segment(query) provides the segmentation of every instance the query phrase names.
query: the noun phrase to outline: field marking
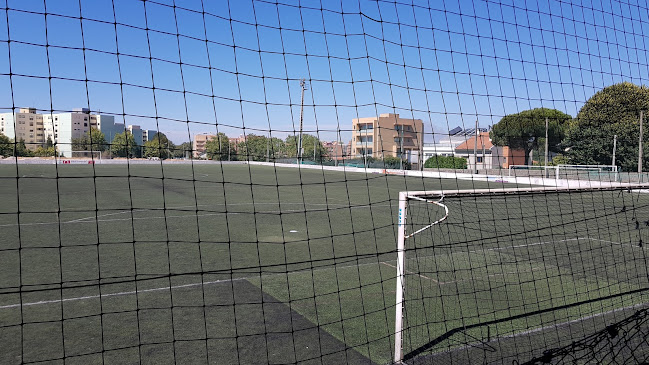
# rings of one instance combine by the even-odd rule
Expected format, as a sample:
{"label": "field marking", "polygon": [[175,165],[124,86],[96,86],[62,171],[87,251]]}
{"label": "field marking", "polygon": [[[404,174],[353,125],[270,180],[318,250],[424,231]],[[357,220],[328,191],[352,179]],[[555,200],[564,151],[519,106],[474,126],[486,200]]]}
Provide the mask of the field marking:
{"label": "field marking", "polygon": [[[136,294],[150,292],[162,291],[181,288],[202,286],[235,281],[254,279],[260,277],[269,277],[281,275],[302,274],[312,272],[336,269],[342,269],[353,268],[372,265],[379,265],[381,262],[369,262],[367,263],[357,263],[357,264],[315,268],[311,269],[307,268],[284,273],[274,273],[262,275],[219,280],[185,284],[181,285],[159,287],[155,288],[119,292],[97,295],[84,296],[33,302],[11,304],[0,306],[0,310],[21,307],[60,303],[64,302],[86,300],[107,297],[131,295]],[[60,287],[53,289],[47,289],[44,291],[61,291]],[[125,284],[123,283],[108,283],[100,285],[106,285]],[[65,289],[75,289],[73,288],[62,288]],[[95,287],[100,284],[92,286]]]}
{"label": "field marking", "polygon": [[[157,219],[174,218],[196,218],[220,215],[260,214],[298,213],[310,213],[315,211],[322,212],[325,210],[315,210],[289,209],[280,211],[278,210],[249,212],[216,212],[200,214],[173,215],[145,217],[116,218],[112,219],[95,219],[95,215],[66,221],[15,223],[0,224],[0,227],[28,226],[67,224],[106,222]],[[282,203],[282,205],[301,205],[305,206],[312,205],[317,205],[344,207],[348,207],[351,209],[364,209],[378,207],[386,207],[390,204],[366,204],[349,206],[342,204],[322,204],[316,203],[306,204],[292,203],[290,204]],[[166,211],[181,208],[176,206],[173,208],[159,209],[152,209],[154,210],[137,208],[132,211],[133,213],[152,212],[166,212]],[[96,216],[101,217],[128,213],[132,210],[123,211],[103,214]],[[40,212],[36,214],[57,214],[57,212],[52,212],[44,213]],[[262,203],[265,205],[278,205],[274,203]],[[248,203],[242,203],[240,204],[227,204],[230,205],[243,205]],[[195,207],[193,205],[184,207]],[[61,212],[64,213],[71,213],[69,212]]]}
{"label": "field marking", "polygon": [[[0,306],[0,309],[6,309],[20,307],[24,307],[40,305],[59,303],[85,300],[108,297],[112,297],[130,295],[151,292],[200,286],[243,280],[247,278],[235,278],[231,279],[227,279],[179,285],[160,287],[148,289],[142,289],[112,293],[97,295],[84,296],[42,301],[24,303],[20,304],[13,304]],[[72,288],[63,288],[66,289],[74,289]],[[50,289],[53,290],[61,290],[59,289]],[[114,283],[118,285],[122,283]],[[104,285],[111,285],[110,284],[102,284]]]}
{"label": "field marking", "polygon": [[[441,282],[437,280],[424,275],[407,270],[406,269],[406,273],[413,274],[411,275],[416,275],[420,277],[425,279],[430,280],[436,283],[441,284]],[[386,265],[395,269],[397,269],[397,266],[391,265],[384,261],[383,261],[379,263]]]}
{"label": "field marking", "polygon": [[[186,284],[173,286],[168,286],[146,289],[104,294],[78,297],[65,298],[61,299],[22,303],[22,306],[31,306],[58,303],[108,297],[130,295],[141,293],[152,292],[174,289],[207,285],[242,280],[254,279],[260,277],[267,277],[281,275],[301,274],[320,271],[354,268],[365,266],[382,264],[395,269],[397,267],[388,263],[397,260],[389,260],[387,261],[360,263],[348,265],[337,265],[325,267],[308,268],[282,273],[275,273],[256,276],[250,276],[238,278]],[[629,245],[620,243],[587,237],[581,237],[555,241],[549,241],[498,248],[484,249],[487,250],[497,250],[515,247],[522,247],[538,245],[556,242],[573,241],[581,239],[590,239],[596,241],[621,245]],[[450,284],[472,280],[474,279],[464,279],[445,282],[417,273],[410,271],[406,272],[413,274],[442,285]],[[523,272],[528,273],[542,269],[543,268],[533,268],[529,271],[521,271],[492,274],[485,276],[488,277],[501,276]],[[21,303],[0,306],[0,310],[5,309],[20,307]],[[417,257],[420,258],[425,258],[436,257],[434,255]],[[57,290],[61,289],[49,289],[48,291]],[[109,285],[112,283],[102,284],[103,285]],[[468,251],[475,253],[479,251]],[[66,289],[75,289],[73,288],[63,288]]]}
{"label": "field marking", "polygon": [[608,311],[598,313],[563,322],[536,328],[508,335],[495,337],[488,341],[475,342],[453,349],[446,350],[431,354],[424,358],[434,358],[446,354],[471,348],[476,348],[482,345],[499,341],[503,339],[508,339],[540,332],[551,329],[554,329],[568,325],[603,316],[617,312],[647,306],[649,305],[646,301],[645,303],[640,303],[619,308],[612,309]]}

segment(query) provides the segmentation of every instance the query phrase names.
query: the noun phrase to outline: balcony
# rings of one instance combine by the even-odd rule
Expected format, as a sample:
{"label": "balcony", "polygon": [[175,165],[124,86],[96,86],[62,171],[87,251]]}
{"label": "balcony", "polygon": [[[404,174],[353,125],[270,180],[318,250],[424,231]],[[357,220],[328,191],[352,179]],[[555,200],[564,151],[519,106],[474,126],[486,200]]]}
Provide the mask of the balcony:
{"label": "balcony", "polygon": [[369,147],[373,146],[373,141],[357,141],[356,144],[358,146],[369,146]]}
{"label": "balcony", "polygon": [[359,135],[373,135],[374,131],[374,129],[361,129],[359,130],[355,130],[356,134]]}

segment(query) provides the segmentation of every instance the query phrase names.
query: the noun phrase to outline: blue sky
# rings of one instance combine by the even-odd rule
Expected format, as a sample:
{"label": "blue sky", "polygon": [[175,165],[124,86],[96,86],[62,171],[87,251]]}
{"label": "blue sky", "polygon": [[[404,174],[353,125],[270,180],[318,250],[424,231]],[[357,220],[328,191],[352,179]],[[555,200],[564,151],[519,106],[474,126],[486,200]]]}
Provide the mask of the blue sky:
{"label": "blue sky", "polygon": [[0,108],[32,106],[42,110],[70,110],[81,106],[126,118],[126,122],[164,131],[175,142],[188,141],[193,134],[221,132],[234,136],[244,133],[269,134],[282,138],[293,133],[299,123],[300,77],[310,81],[305,97],[305,128],[325,140],[335,140],[340,129],[343,141],[350,140],[351,119],[391,112],[424,120],[426,142],[456,126],[473,127],[476,117],[483,128],[496,122],[504,115],[536,107],[556,108],[574,116],[586,100],[599,89],[620,81],[648,84],[649,11],[643,1],[557,1],[407,0],[395,1],[343,0],[233,0],[176,0],[155,0],[0,0],[0,6],[10,8],[0,14]]}

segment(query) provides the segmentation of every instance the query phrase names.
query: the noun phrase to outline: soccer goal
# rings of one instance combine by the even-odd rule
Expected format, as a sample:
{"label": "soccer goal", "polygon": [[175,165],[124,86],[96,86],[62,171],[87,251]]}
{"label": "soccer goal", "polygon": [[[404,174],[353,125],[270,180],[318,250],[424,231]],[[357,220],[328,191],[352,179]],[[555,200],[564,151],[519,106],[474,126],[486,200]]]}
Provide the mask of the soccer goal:
{"label": "soccer goal", "polygon": [[71,151],[71,158],[89,158],[95,160],[101,160],[102,158],[102,152],[100,151]]}
{"label": "soccer goal", "polygon": [[[636,314],[649,303],[646,237],[649,232],[649,196],[639,191],[647,185],[618,185],[587,189],[549,187],[405,192],[399,194],[394,363],[407,364],[442,363],[506,363],[556,351],[553,358],[538,360],[579,359],[585,363],[606,363],[609,359],[635,359],[639,347],[646,348],[647,315],[636,321],[623,319]],[[588,346],[574,347],[578,338],[588,342]],[[573,347],[563,352],[558,349]]]}
{"label": "soccer goal", "polygon": [[588,176],[593,174],[598,175],[612,176],[614,182],[618,180],[618,166],[614,165],[580,165],[560,164],[558,165],[547,166],[529,165],[511,165],[508,170],[509,176],[516,176],[516,171],[524,170],[527,171],[542,171],[543,176],[548,177],[553,176],[557,179],[564,178],[578,178],[582,176]]}

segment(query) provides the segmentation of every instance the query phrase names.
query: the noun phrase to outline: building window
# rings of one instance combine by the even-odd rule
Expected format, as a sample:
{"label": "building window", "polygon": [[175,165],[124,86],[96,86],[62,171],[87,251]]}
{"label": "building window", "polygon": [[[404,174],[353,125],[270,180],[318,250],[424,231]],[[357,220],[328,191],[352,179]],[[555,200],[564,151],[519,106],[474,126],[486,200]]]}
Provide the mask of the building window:
{"label": "building window", "polygon": [[483,161],[483,157],[477,157],[477,161],[478,163],[482,163]]}
{"label": "building window", "polygon": [[84,123],[84,127],[87,127],[89,125],[86,123]]}

